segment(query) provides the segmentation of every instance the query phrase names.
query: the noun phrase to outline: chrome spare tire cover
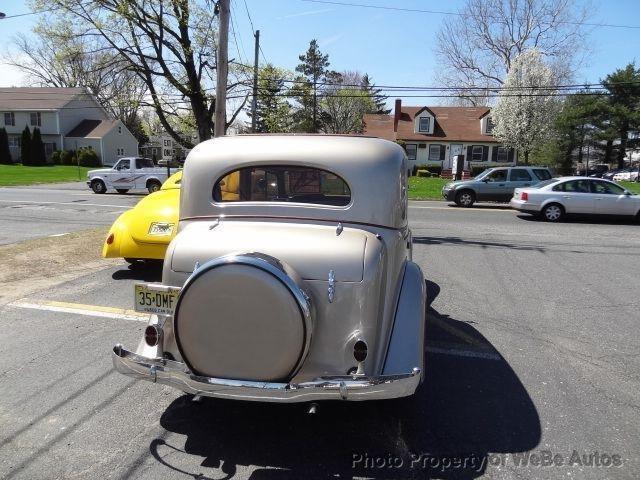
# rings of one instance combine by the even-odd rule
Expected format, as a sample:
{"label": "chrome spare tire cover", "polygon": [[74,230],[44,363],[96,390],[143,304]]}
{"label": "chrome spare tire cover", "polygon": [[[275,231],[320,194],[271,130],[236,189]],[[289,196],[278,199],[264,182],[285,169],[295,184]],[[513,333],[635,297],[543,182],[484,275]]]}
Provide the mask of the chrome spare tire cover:
{"label": "chrome spare tire cover", "polygon": [[185,283],[175,309],[174,324],[177,346],[186,364],[195,374],[210,377],[262,381],[287,381],[298,371],[308,352],[312,326],[312,313],[309,298],[301,288],[302,280],[289,266],[265,254],[250,253],[225,256],[209,261],[198,268]]}

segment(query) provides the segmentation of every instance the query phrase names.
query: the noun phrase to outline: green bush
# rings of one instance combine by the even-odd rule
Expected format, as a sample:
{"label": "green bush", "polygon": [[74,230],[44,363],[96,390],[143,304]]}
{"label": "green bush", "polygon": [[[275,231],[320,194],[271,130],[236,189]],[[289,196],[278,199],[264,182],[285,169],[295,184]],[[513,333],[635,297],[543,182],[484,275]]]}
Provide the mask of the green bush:
{"label": "green bush", "polygon": [[80,166],[89,167],[100,167],[101,163],[100,159],[96,152],[92,149],[88,148],[81,148],[78,152],[78,157]]}
{"label": "green bush", "polygon": [[76,161],[75,152],[73,151],[69,151],[63,150],[60,155],[61,159],[61,164],[64,165],[76,165]]}
{"label": "green bush", "polygon": [[62,165],[61,151],[57,150],[52,153],[51,160],[54,165]]}
{"label": "green bush", "polygon": [[7,132],[5,128],[0,128],[0,164],[11,164],[13,163],[10,151]]}

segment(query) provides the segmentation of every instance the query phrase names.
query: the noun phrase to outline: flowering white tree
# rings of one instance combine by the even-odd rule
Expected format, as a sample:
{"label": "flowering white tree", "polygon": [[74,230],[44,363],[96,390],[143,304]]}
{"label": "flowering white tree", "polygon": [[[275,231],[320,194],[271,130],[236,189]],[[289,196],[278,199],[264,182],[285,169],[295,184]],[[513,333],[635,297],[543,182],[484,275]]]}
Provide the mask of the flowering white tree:
{"label": "flowering white tree", "polygon": [[556,78],[552,70],[544,61],[538,49],[531,49],[520,54],[513,62],[505,80],[498,102],[491,112],[491,118],[494,124],[493,135],[506,146],[515,149],[524,156],[525,165],[528,162],[529,154],[536,146],[545,142],[552,133],[553,123],[559,107],[555,88]]}

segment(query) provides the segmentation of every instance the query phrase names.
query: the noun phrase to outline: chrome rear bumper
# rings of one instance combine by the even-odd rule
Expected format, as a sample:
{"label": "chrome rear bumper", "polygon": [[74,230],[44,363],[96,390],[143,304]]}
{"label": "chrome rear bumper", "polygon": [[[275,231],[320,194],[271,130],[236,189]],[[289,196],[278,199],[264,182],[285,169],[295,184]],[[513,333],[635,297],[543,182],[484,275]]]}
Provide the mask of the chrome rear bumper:
{"label": "chrome rear bumper", "polygon": [[386,375],[371,377],[346,375],[320,377],[315,380],[296,384],[247,381],[205,377],[194,375],[183,363],[166,359],[145,357],[126,350],[120,345],[115,345],[112,356],[114,367],[121,373],[139,379],[167,385],[191,394],[212,397],[253,401],[290,403],[323,400],[346,400],[353,401],[390,399],[412,395],[420,383],[421,373],[420,368],[413,368],[412,372],[398,375]]}

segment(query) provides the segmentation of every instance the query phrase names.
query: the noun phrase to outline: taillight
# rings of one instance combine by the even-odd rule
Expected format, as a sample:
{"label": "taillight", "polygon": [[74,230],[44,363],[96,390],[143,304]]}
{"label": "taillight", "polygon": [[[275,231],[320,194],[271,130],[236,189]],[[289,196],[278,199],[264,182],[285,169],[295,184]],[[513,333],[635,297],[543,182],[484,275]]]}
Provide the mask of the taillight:
{"label": "taillight", "polygon": [[526,201],[528,201],[528,193],[526,192],[522,192],[521,195],[521,200]]}
{"label": "taillight", "polygon": [[160,340],[161,333],[157,326],[153,325],[150,325],[145,328],[144,335],[145,342],[150,346],[157,346]]}
{"label": "taillight", "polygon": [[112,233],[107,237],[106,242],[107,245],[111,245],[113,243],[114,239],[114,234]]}

